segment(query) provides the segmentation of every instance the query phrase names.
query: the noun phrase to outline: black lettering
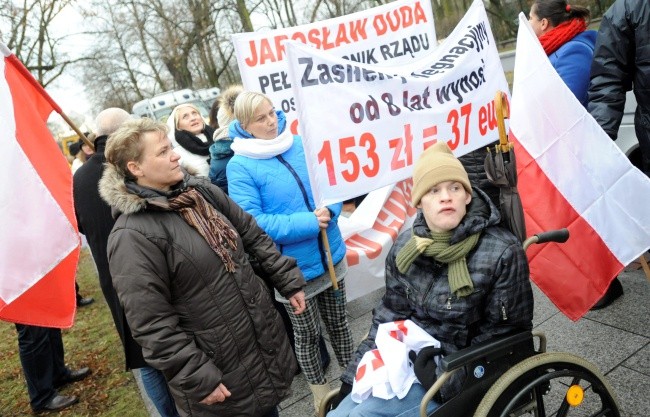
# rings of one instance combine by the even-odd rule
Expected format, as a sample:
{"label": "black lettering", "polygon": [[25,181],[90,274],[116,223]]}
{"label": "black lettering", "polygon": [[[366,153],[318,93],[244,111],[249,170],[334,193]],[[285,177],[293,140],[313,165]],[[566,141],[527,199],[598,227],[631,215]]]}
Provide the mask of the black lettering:
{"label": "black lettering", "polygon": [[313,67],[313,62],[312,58],[306,57],[302,57],[298,59],[299,64],[305,64],[305,68],[301,80],[301,86],[304,87],[318,85],[318,81],[315,79],[310,79],[309,76]]}

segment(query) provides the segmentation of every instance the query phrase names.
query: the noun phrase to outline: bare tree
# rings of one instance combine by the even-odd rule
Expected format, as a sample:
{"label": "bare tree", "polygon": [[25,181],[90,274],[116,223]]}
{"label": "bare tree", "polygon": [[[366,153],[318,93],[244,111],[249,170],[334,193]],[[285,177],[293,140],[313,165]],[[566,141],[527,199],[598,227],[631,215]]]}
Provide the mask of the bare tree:
{"label": "bare tree", "polygon": [[6,44],[32,73],[42,86],[46,87],[63,74],[70,65],[84,60],[86,58],[70,58],[67,53],[63,52],[62,44],[70,37],[77,34],[71,34],[58,37],[53,36],[50,30],[53,22],[64,8],[74,4],[75,0],[36,0],[28,1],[0,0],[0,28],[8,28],[4,31],[0,30],[0,36]]}

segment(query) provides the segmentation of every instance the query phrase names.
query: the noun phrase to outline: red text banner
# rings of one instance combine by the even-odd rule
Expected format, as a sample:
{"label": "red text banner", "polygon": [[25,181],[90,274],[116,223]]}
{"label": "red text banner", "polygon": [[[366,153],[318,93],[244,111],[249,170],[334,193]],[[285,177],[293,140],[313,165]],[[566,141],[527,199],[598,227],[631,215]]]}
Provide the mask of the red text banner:
{"label": "red text banner", "polygon": [[297,42],[285,42],[290,80],[295,98],[314,197],[318,207],[351,198],[410,177],[413,165],[424,149],[438,141],[446,141],[457,157],[498,139],[494,100],[496,91],[509,91],[483,3],[477,0],[470,8],[451,35],[427,58],[398,66],[384,67],[353,62]]}
{"label": "red text banner", "polygon": [[245,33],[233,35],[233,41],[238,64],[244,87],[249,90],[261,91],[271,98],[276,108],[281,109],[286,113],[290,128],[297,134],[297,124],[296,103],[291,90],[292,86],[287,73],[286,51],[284,45],[285,40],[297,41],[315,48],[328,51],[337,56],[350,61],[359,62],[381,66],[405,64],[429,55],[437,45],[433,15],[430,2],[422,0],[400,0],[364,11],[351,14],[310,24],[264,32]]}

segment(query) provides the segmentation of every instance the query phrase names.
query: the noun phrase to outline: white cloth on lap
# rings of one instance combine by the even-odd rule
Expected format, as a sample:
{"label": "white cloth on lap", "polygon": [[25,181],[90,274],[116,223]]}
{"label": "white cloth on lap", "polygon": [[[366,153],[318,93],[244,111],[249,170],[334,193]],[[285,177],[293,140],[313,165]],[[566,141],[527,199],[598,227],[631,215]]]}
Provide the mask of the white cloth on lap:
{"label": "white cloth on lap", "polygon": [[376,349],[366,352],[359,363],[351,394],[352,400],[359,403],[371,396],[388,400],[396,396],[400,399],[404,398],[410,389],[413,383],[417,381],[413,368],[408,356],[411,349],[417,353],[423,348],[429,346],[440,347],[440,342],[410,320],[405,320],[379,324],[375,341]]}

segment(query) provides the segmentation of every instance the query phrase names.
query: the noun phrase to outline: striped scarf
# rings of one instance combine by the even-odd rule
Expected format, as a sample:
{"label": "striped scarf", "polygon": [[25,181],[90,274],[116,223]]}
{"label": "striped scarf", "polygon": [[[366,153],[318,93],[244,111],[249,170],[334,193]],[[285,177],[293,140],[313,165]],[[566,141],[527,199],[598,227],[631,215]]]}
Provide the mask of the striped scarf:
{"label": "striped scarf", "polygon": [[448,276],[450,291],[458,297],[464,297],[470,295],[473,291],[474,287],[468,269],[466,259],[466,255],[474,248],[478,241],[480,233],[474,234],[457,243],[450,245],[450,240],[452,235],[452,231],[437,233],[430,232],[431,238],[421,237],[414,234],[399,252],[396,258],[397,267],[400,273],[405,274],[416,258],[421,255],[428,256],[441,263],[448,264]]}
{"label": "striped scarf", "polygon": [[200,234],[214,251],[219,256],[228,272],[234,273],[236,266],[233,259],[228,249],[235,251],[237,245],[236,240],[238,236],[236,232],[224,221],[213,206],[207,202],[203,196],[194,188],[189,188],[188,190],[168,200],[169,206],[172,210],[178,211],[182,218]]}

